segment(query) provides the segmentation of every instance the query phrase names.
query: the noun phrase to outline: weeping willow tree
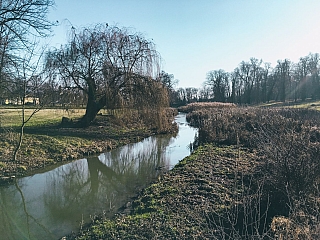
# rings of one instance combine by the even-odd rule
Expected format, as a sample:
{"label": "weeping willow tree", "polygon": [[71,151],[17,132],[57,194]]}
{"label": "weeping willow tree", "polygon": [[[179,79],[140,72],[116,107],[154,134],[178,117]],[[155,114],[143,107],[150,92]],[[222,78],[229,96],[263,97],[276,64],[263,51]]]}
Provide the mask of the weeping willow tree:
{"label": "weeping willow tree", "polygon": [[159,74],[160,57],[153,43],[145,38],[139,33],[133,32],[126,28],[120,28],[116,26],[111,26],[99,24],[91,28],[85,28],[80,30],[72,29],[68,43],[59,49],[53,49],[47,53],[46,62],[46,66],[49,72],[57,76],[57,80],[66,88],[71,89],[81,89],[87,96],[86,113],[81,119],[78,124],[82,127],[86,127],[90,125],[100,110],[105,107],[112,108],[122,106],[127,106],[139,108],[158,107],[168,106],[166,102],[155,97],[161,94],[161,99],[167,95],[165,90],[159,87],[159,83],[155,80]]}
{"label": "weeping willow tree", "polygon": [[150,127],[156,128],[160,132],[164,131],[165,133],[172,125],[172,118],[167,114],[171,112],[168,111],[169,101],[169,94],[168,89],[161,81],[148,78],[144,78],[137,76],[134,85],[139,87],[129,89],[130,93],[129,91],[124,97],[122,102],[126,108],[134,109],[138,112],[139,118],[143,120],[144,123]]}

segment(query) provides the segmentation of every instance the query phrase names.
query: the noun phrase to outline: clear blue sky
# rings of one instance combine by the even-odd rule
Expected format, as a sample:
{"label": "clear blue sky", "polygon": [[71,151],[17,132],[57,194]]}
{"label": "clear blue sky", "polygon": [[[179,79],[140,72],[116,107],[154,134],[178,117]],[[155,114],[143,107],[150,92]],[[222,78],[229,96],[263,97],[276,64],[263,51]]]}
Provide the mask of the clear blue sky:
{"label": "clear blue sky", "polygon": [[163,70],[175,76],[179,81],[178,87],[201,87],[206,78],[206,73],[211,70],[223,69],[227,71],[233,71],[242,60],[247,61],[252,57],[258,58],[275,66],[277,60],[289,59],[296,62],[302,57],[312,53],[320,52],[320,0],[315,0],[56,0],[56,6],[49,16],[50,20],[59,21],[61,25],[53,30],[55,35],[50,44],[56,46],[66,43],[67,32],[71,27],[70,23],[77,28],[92,25],[96,23],[105,23],[126,27],[131,27],[140,32],[148,39],[152,39],[163,59]]}

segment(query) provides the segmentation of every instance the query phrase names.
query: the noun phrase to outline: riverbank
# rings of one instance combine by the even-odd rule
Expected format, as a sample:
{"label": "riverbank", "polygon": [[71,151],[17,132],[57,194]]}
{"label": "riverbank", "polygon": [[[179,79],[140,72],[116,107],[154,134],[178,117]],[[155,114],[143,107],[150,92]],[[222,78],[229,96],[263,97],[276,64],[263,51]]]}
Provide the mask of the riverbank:
{"label": "riverbank", "polygon": [[[220,239],[231,232],[225,229],[227,219],[230,224],[236,224],[236,216],[232,216],[233,210],[238,208],[238,215],[241,212],[239,198],[248,192],[244,182],[248,181],[257,174],[256,170],[259,166],[256,155],[246,149],[241,149],[235,146],[216,146],[212,144],[208,144],[199,148],[191,155],[182,160],[173,170],[163,175],[160,179],[144,190],[140,194],[132,203],[128,203],[125,212],[131,211],[129,215],[118,214],[113,220],[103,219],[95,220],[93,224],[75,239]],[[235,228],[243,227],[239,224]],[[223,218],[228,215],[230,219]]]}
{"label": "riverbank", "polygon": [[320,197],[319,192],[320,180],[319,176],[320,170],[319,158],[320,146],[320,113],[314,110],[302,109],[287,109],[279,108],[265,109],[249,107],[242,108],[219,105],[215,107],[206,105],[204,109],[192,110],[187,117],[192,125],[199,128],[198,140],[202,145],[188,157],[184,159],[171,171],[165,174],[149,187],[142,191],[136,199],[126,205],[125,210],[113,219],[95,219],[92,224],[76,236],[69,236],[70,239],[232,239],[320,239]]}
{"label": "riverbank", "polygon": [[[0,137],[0,183],[4,183],[10,181],[16,177],[27,176],[50,166],[54,167],[60,164],[87,156],[93,155],[131,143],[140,141],[145,138],[160,132],[155,126],[145,124],[137,119],[124,118],[120,116],[106,115],[97,115],[96,121],[90,127],[82,129],[78,128],[61,128],[57,121],[52,123],[48,119],[48,124],[42,123],[41,125],[37,124],[25,128],[23,140],[21,148],[17,157],[17,161],[12,161],[13,152],[17,144],[19,128],[15,127],[5,127],[1,128]],[[173,109],[169,109],[165,121],[171,123],[177,112]],[[177,126],[172,123],[171,126],[160,133],[171,132],[177,132]]]}

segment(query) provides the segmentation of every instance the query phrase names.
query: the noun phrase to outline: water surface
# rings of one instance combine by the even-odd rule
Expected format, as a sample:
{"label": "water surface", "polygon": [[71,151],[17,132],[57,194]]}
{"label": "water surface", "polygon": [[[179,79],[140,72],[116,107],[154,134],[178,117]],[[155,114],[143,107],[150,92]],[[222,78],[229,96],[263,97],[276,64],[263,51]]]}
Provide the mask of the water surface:
{"label": "water surface", "polygon": [[94,157],[78,160],[58,167],[50,171],[19,179],[13,184],[0,187],[0,239],[57,239],[74,231],[78,231],[83,224],[91,221],[94,216],[103,213],[109,218],[142,188],[148,185],[163,171],[170,169],[182,159],[190,154],[189,144],[193,141],[197,129],[189,127],[186,122],[184,114],[180,114],[176,117],[176,121],[179,125],[179,131],[177,136],[168,135],[152,136],[138,143],[130,144]]}

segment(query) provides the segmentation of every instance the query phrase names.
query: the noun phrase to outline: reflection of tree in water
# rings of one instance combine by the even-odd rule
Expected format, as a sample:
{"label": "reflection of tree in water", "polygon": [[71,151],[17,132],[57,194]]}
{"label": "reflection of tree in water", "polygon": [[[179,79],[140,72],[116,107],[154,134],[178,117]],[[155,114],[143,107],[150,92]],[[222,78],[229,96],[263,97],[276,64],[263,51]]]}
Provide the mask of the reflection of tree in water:
{"label": "reflection of tree in water", "polygon": [[106,210],[111,214],[137,193],[139,189],[149,184],[159,173],[158,169],[169,169],[168,152],[168,146],[174,139],[167,136],[160,137],[149,138],[144,141],[144,145],[140,143],[123,147],[96,157],[76,161],[70,164],[64,165],[44,174],[36,175],[18,180],[18,184],[0,188],[0,239],[26,239],[30,238],[37,239],[56,239],[72,231],[76,231],[82,218],[86,222],[90,222],[90,214],[101,213]]}
{"label": "reflection of tree in water", "polygon": [[22,189],[26,187],[17,180],[15,180],[13,185],[8,186],[7,188],[1,187],[0,190],[0,233],[1,239],[34,239],[35,230],[36,228],[38,232],[45,233],[48,239],[54,237],[48,229],[37,219],[32,210],[29,210],[29,203],[25,197]]}
{"label": "reflection of tree in water", "polygon": [[161,137],[153,138],[154,137],[146,139],[143,143],[131,144],[117,150],[118,151],[107,152],[99,156],[100,161],[104,163],[107,166],[111,168],[120,176],[121,176],[122,182],[126,187],[127,192],[132,192],[136,191],[136,187],[140,188],[145,186],[149,182],[153,180],[159,173],[158,169],[160,168],[169,169],[169,161],[166,155],[165,150],[172,140],[171,138],[165,137],[159,138]]}
{"label": "reflection of tree in water", "polygon": [[21,208],[22,201],[18,199],[18,193],[15,188],[2,188],[1,186],[0,191],[0,229],[2,228],[6,230],[7,231],[0,231],[1,235],[4,239],[11,239],[6,237],[9,236],[17,236],[17,227],[18,223],[13,220],[17,219],[21,219],[21,223],[26,221],[26,216],[21,215],[17,213],[19,212],[13,211],[10,210],[14,209]]}
{"label": "reflection of tree in water", "polygon": [[158,168],[162,167],[169,169],[167,157],[165,151],[172,139],[168,137],[158,138],[151,138],[145,139],[144,143],[131,144],[107,153],[102,154],[98,157],[93,157],[86,160],[80,160],[70,164],[61,167],[52,172],[47,179],[47,186],[44,195],[45,203],[52,217],[58,221],[64,219],[76,219],[79,221],[83,216],[86,221],[86,215],[88,216],[96,211],[100,213],[104,210],[110,211],[115,210],[122,206],[128,198],[136,194],[137,190],[145,186],[151,181],[156,178],[159,173]]}
{"label": "reflection of tree in water", "polygon": [[[46,206],[49,210],[53,217],[58,220],[73,217],[69,214],[76,213],[81,209],[83,204],[88,200],[90,196],[88,193],[90,192],[90,183],[87,179],[87,170],[85,160],[81,160],[61,167],[50,173],[46,180],[46,188],[44,194],[44,199]],[[83,199],[79,198],[86,195],[89,197]]]}

